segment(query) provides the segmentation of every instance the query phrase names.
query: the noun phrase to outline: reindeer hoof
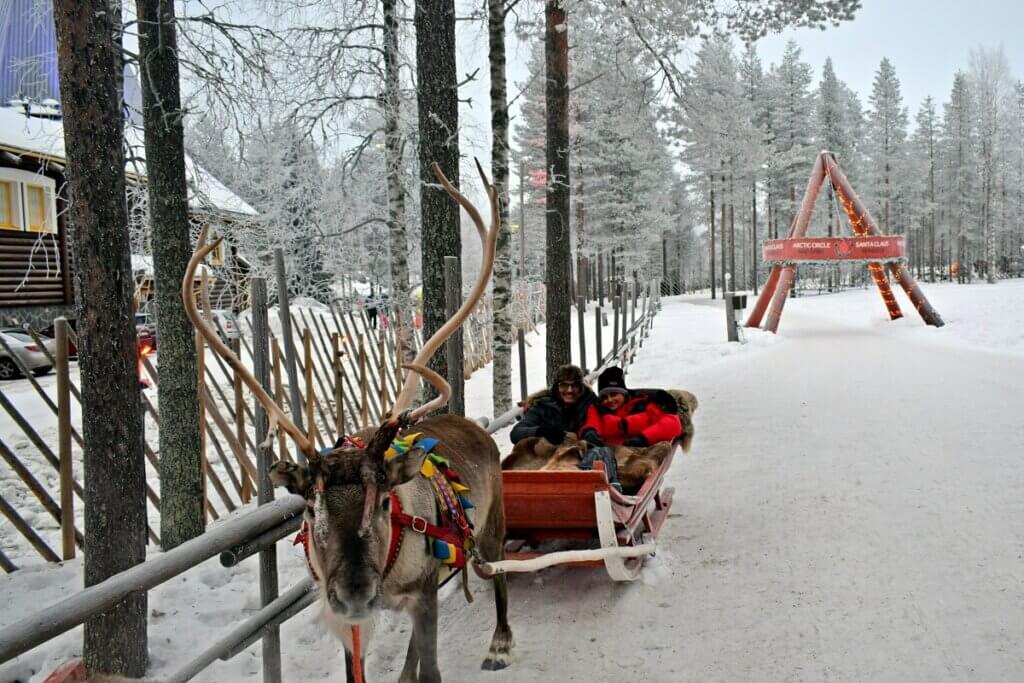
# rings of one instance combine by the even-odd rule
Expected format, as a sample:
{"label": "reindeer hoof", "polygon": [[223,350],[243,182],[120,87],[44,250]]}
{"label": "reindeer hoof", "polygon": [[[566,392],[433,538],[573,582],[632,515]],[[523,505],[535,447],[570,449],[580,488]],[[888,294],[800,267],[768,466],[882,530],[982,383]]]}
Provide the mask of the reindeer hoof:
{"label": "reindeer hoof", "polygon": [[508,667],[510,663],[509,656],[506,652],[505,654],[492,655],[487,657],[482,664],[481,669],[487,671],[497,671]]}

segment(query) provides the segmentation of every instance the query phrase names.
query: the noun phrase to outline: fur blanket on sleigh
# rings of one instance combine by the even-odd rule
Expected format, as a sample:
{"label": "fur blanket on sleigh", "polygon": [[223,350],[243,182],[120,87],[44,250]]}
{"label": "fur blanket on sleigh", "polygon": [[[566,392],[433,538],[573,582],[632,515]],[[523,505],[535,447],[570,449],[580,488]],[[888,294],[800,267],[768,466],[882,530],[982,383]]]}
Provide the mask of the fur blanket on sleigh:
{"label": "fur blanket on sleigh", "polygon": [[[589,446],[586,441],[579,440],[575,434],[569,433],[560,445],[554,445],[541,437],[530,437],[520,440],[502,463],[502,469],[533,470],[560,470],[575,469]],[[639,489],[646,478],[659,467],[671,451],[671,443],[663,442],[644,448],[615,446],[614,451],[620,481],[625,492],[632,493]],[[679,416],[683,426],[683,434],[681,438],[682,450],[689,451],[694,435],[693,415],[698,405],[697,399],[691,392],[669,388],[668,392],[676,400]],[[548,394],[547,390],[530,395],[523,408],[528,409],[530,403],[538,397]]]}

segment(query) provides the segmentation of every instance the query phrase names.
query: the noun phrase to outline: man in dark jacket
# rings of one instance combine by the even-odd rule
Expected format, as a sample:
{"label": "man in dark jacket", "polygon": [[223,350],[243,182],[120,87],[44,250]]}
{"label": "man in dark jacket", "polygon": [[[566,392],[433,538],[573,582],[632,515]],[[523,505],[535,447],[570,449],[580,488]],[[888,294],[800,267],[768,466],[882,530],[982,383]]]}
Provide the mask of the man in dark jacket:
{"label": "man in dark jacket", "polygon": [[567,432],[577,433],[587,418],[588,410],[596,401],[595,395],[583,382],[584,375],[581,369],[572,365],[563,365],[556,370],[549,396],[542,396],[533,401],[523,418],[511,431],[510,438],[513,443],[532,436],[542,437],[554,445],[561,444]]}

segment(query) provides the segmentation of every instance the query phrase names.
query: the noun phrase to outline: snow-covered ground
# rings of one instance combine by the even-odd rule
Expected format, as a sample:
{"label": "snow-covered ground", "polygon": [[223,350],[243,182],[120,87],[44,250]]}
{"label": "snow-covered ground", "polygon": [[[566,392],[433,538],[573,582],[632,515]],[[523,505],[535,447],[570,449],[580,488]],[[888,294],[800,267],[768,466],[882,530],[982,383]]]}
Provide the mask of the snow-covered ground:
{"label": "snow-covered ground", "polygon": [[[493,627],[493,608],[483,582],[473,581],[478,600],[467,606],[459,590],[446,590],[439,632],[440,667],[447,681],[760,680],[843,681],[1024,680],[1019,643],[1024,625],[1024,432],[1021,428],[1021,384],[1024,379],[1024,280],[988,285],[922,285],[947,325],[938,329],[925,327],[900,292],[907,318],[891,323],[875,289],[788,300],[778,336],[747,329],[747,345],[726,344],[722,308],[697,297],[668,299],[628,378],[633,385],[675,386],[693,391],[700,400],[693,451],[676,462],[667,482],[677,488],[674,509],[659,538],[659,551],[634,585],[613,584],[601,569],[555,569],[510,578],[510,618],[517,643],[511,668],[492,674],[479,671]],[[256,561],[227,571],[213,560],[150,593],[152,676],[166,674],[257,607]],[[310,609],[283,626],[285,680],[338,681],[344,668],[341,651]],[[0,628],[74,590],[81,580],[78,562],[64,567],[30,567],[0,579]],[[367,655],[370,677],[394,681],[402,665],[409,629],[404,617],[387,615]],[[77,629],[0,668],[0,680],[35,680],[81,648]],[[210,667],[196,681],[253,681],[259,669],[258,645],[233,660]],[[305,576],[301,550],[280,542],[282,588]],[[490,374],[481,371],[467,386],[468,412],[488,413]],[[530,368],[542,368],[543,349],[532,345]]]}

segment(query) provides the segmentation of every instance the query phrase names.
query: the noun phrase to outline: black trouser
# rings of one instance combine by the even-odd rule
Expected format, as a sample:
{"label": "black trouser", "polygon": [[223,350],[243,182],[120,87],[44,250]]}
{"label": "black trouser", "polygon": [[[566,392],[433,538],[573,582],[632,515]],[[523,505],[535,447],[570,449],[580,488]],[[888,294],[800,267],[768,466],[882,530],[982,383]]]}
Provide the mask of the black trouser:
{"label": "black trouser", "polygon": [[609,484],[621,492],[622,488],[618,478],[617,467],[613,447],[601,446],[597,447],[591,446],[586,453],[577,467],[582,470],[592,470],[595,461],[601,461],[604,465]]}

